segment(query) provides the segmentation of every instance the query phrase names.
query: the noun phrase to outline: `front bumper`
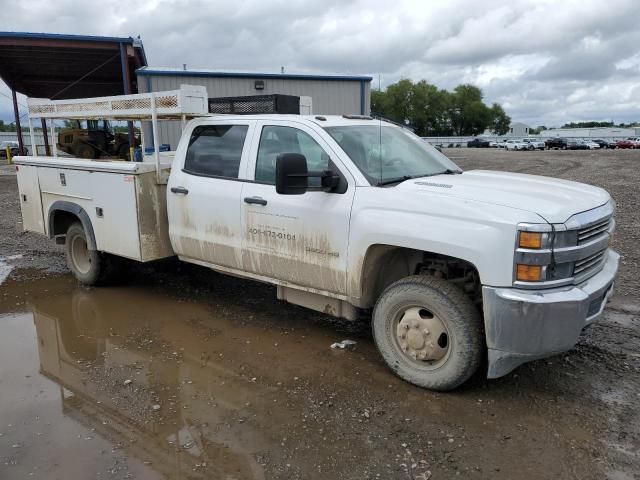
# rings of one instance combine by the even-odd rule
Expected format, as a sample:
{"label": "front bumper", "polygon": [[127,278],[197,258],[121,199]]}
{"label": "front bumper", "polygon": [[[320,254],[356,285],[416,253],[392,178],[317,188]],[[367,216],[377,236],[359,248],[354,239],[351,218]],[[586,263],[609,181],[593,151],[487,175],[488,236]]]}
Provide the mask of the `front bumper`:
{"label": "front bumper", "polygon": [[546,290],[525,290],[510,288],[483,287],[483,304],[489,364],[487,378],[498,378],[508,373],[518,366],[529,361],[549,356],[569,350],[577,343],[580,334],[584,327],[594,321],[602,312],[613,291],[613,284],[618,269],[619,255],[612,250],[608,250],[606,260],[600,272],[578,285]]}

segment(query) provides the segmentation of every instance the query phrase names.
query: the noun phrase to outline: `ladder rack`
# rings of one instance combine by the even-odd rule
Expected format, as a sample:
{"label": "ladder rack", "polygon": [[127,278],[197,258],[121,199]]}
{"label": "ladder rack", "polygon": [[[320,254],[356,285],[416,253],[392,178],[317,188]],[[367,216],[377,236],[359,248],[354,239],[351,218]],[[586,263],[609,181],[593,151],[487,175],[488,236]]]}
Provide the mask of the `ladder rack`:
{"label": "ladder rack", "polygon": [[201,86],[181,85],[179,90],[115,96],[62,100],[53,100],[34,98],[27,99],[29,118],[68,119],[105,119],[129,121],[134,120],[150,120],[154,114],[160,119],[169,120],[179,120],[185,116],[190,117],[208,115],[208,98],[206,88]]}
{"label": "ladder rack", "polygon": [[[204,86],[181,85],[179,90],[115,96],[62,100],[54,100],[35,98],[27,98],[29,125],[32,145],[35,145],[33,126],[31,120],[35,118],[50,119],[80,119],[85,120],[94,119],[124,121],[151,121],[154,143],[154,156],[157,180],[161,182],[161,173],[157,122],[161,120],[180,120],[184,123],[191,118],[209,115],[207,90]],[[53,153],[57,157],[55,126],[51,122],[51,133],[54,143]],[[37,156],[37,149],[34,149],[34,156]]]}

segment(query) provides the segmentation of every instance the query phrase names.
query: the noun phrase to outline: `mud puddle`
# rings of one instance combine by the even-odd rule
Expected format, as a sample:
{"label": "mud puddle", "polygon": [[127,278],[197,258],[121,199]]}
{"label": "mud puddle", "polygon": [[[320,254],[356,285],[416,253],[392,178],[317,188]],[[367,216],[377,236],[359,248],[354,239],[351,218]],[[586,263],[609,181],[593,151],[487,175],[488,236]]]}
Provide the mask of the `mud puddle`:
{"label": "mud puddle", "polygon": [[356,334],[356,350],[333,350],[329,345],[344,338],[330,323],[305,323],[301,309],[274,302],[253,306],[219,299],[209,293],[188,301],[175,296],[169,288],[150,288],[139,285],[87,290],[66,277],[23,282],[8,279],[0,288],[0,478],[130,478],[153,479],[389,478],[410,479],[449,478],[457,474],[474,478],[600,478],[598,422],[578,411],[590,405],[580,389],[568,390],[566,382],[582,382],[575,367],[572,379],[556,374],[551,362],[544,362],[494,383],[479,379],[454,394],[439,394],[414,388],[391,375],[381,362],[367,333]]}

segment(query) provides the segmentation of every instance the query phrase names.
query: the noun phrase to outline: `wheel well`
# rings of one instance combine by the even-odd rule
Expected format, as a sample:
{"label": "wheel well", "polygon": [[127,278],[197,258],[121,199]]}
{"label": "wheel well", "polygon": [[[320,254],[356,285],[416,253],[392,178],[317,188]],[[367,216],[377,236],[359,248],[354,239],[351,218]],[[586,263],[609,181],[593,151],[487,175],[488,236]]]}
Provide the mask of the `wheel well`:
{"label": "wheel well", "polygon": [[361,293],[360,306],[364,308],[371,308],[382,293],[389,285],[404,277],[417,274],[432,275],[436,277],[445,279],[459,286],[477,305],[482,301],[480,278],[477,268],[470,262],[450,256],[408,248],[385,245],[372,245],[367,252],[362,269]]}
{"label": "wheel well", "polygon": [[58,210],[53,213],[52,217],[52,221],[50,227],[50,236],[66,235],[67,230],[72,224],[76,222],[81,222],[78,216],[72,213],[66,211]]}
{"label": "wheel well", "polygon": [[49,236],[51,238],[57,237],[65,235],[69,227],[75,222],[80,222],[85,230],[88,248],[91,250],[97,250],[97,245],[95,235],[92,226],[90,218],[84,209],[78,205],[72,202],[62,201],[56,201],[51,205],[48,216]]}

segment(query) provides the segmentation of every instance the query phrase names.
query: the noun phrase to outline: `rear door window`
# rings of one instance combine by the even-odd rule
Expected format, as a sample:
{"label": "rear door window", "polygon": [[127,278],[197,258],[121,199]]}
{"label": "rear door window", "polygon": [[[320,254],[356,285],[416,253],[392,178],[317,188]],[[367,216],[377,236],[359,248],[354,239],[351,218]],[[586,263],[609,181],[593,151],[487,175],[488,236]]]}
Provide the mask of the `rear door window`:
{"label": "rear door window", "polygon": [[248,129],[248,125],[203,125],[195,128],[191,135],[184,165],[184,171],[189,174],[205,176],[237,179],[239,175],[239,169]]}

